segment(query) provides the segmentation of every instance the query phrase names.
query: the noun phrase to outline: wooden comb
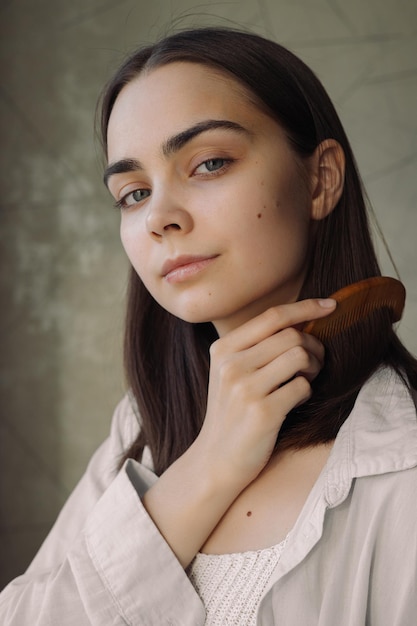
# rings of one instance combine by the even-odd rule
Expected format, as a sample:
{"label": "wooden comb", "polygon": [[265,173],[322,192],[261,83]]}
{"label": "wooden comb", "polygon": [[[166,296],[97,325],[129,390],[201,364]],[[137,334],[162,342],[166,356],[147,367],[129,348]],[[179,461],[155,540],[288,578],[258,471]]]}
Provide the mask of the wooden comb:
{"label": "wooden comb", "polygon": [[302,331],[313,335],[322,341],[334,337],[361,320],[366,318],[377,310],[386,309],[390,311],[392,323],[399,321],[403,312],[405,301],[405,288],[400,281],[390,277],[383,277],[377,276],[357,282],[340,289],[329,297],[334,299],[338,302],[336,310],[326,317],[308,322],[304,327]]}

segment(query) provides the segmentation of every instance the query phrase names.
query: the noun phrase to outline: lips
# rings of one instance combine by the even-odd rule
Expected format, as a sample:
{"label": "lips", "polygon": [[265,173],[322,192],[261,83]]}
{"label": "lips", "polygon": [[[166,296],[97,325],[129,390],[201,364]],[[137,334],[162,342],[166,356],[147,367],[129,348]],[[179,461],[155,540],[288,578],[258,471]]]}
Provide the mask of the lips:
{"label": "lips", "polygon": [[218,255],[211,255],[207,256],[197,255],[185,255],[166,261],[163,265],[161,271],[161,275],[168,280],[180,280],[197,273],[211,263]]}

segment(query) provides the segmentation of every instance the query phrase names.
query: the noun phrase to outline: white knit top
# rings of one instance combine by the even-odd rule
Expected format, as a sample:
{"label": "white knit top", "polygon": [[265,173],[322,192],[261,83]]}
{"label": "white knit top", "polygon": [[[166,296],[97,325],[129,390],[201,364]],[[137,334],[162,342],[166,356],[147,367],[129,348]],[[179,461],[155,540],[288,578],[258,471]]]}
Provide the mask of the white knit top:
{"label": "white knit top", "polygon": [[188,568],[188,574],[206,609],[206,626],[255,626],[258,607],[267,584],[284,548],[286,540],[272,547],[255,551],[218,555],[198,553]]}

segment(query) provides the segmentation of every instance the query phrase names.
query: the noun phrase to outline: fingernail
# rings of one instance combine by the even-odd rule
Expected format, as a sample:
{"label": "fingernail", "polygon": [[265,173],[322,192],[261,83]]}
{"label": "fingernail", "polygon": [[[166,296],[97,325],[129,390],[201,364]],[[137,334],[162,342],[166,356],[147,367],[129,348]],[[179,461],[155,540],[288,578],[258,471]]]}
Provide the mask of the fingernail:
{"label": "fingernail", "polygon": [[337,305],[336,300],[335,300],[331,298],[326,298],[328,299],[319,299],[318,302],[321,307],[326,308],[333,308]]}

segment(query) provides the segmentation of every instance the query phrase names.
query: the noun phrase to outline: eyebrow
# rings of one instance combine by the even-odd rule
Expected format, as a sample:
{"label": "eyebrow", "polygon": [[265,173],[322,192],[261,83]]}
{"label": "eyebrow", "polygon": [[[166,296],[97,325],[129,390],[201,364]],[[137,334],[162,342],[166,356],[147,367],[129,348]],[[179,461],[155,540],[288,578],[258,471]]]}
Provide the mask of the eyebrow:
{"label": "eyebrow", "polygon": [[[177,152],[189,142],[197,136],[207,131],[218,129],[224,129],[229,130],[250,136],[252,133],[247,129],[241,125],[235,122],[227,120],[204,120],[177,134],[167,139],[162,145],[162,153],[166,158]],[[139,160],[131,158],[126,158],[115,162],[109,165],[105,170],[103,178],[104,183],[107,187],[109,179],[112,175],[143,170],[144,168],[142,164]]]}

